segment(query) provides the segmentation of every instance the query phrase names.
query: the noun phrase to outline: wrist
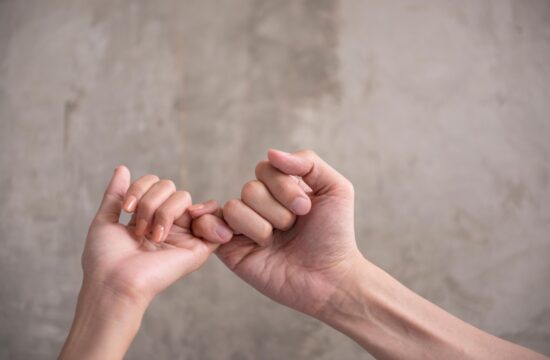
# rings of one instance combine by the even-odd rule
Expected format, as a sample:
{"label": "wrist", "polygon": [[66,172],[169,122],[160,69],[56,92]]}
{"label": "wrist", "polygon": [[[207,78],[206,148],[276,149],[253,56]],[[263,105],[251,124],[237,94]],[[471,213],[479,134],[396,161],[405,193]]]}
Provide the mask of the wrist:
{"label": "wrist", "polygon": [[[439,346],[433,333],[423,327],[420,314],[408,307],[417,300],[411,297],[412,293],[381,269],[361,256],[355,263],[346,280],[339,287],[328,303],[322,314],[321,321],[349,336],[377,358],[422,358],[422,356],[416,356],[414,343],[423,343],[428,348]],[[401,346],[395,346],[395,342],[399,342]]]}
{"label": "wrist", "polygon": [[338,328],[338,323],[343,322],[351,314],[361,312],[364,302],[365,290],[364,283],[370,272],[369,268],[374,266],[360,254],[351,261],[351,265],[344,280],[335,285],[335,291],[329,298],[321,310],[317,315],[317,319],[334,327]]}
{"label": "wrist", "polygon": [[90,281],[86,279],[83,283],[79,294],[75,316],[70,332],[60,357],[62,359],[68,359],[77,358],[81,359],[92,358],[117,359],[122,358],[139,329],[143,315],[147,307],[148,302],[138,297],[129,296],[103,283]]}
{"label": "wrist", "polygon": [[356,264],[353,270],[327,303],[319,319],[350,337],[378,359],[408,358],[413,359],[438,358],[523,358],[542,359],[543,356],[485,333],[458,319],[409,290],[377,266],[364,259]]}
{"label": "wrist", "polygon": [[[353,339],[377,358],[422,358],[413,356],[413,347],[409,341],[433,345],[433,335],[424,329],[416,314],[408,309],[409,301],[415,301],[408,296],[410,292],[381,269],[362,257],[356,263],[346,279],[331,298],[319,319]],[[400,346],[395,346],[395,342],[399,342]]]}
{"label": "wrist", "polygon": [[420,359],[432,356],[436,358],[470,358],[472,354],[484,354],[480,358],[491,357],[488,348],[479,347],[480,339],[485,339],[487,343],[494,343],[491,339],[487,339],[487,335],[455,318],[411,291],[401,284],[380,268],[364,259],[355,265],[353,270],[331,298],[319,319],[350,337],[371,353],[374,357],[382,359],[391,358],[415,358]]}
{"label": "wrist", "polygon": [[84,266],[84,274],[81,288],[81,292],[85,291],[89,294],[91,289],[95,293],[99,293],[111,296],[115,299],[137,305],[141,305],[147,307],[157,294],[157,293],[151,285],[150,279],[139,272],[129,271],[125,268],[109,267],[103,270],[103,266],[92,264],[95,266]]}
{"label": "wrist", "polygon": [[123,324],[129,322],[133,322],[134,319],[142,317],[150,302],[150,300],[136,291],[131,291],[131,289],[122,289],[108,282],[91,280],[84,278],[78,298],[77,311],[76,315],[83,315],[89,312],[93,311],[96,316],[105,321],[111,321]]}

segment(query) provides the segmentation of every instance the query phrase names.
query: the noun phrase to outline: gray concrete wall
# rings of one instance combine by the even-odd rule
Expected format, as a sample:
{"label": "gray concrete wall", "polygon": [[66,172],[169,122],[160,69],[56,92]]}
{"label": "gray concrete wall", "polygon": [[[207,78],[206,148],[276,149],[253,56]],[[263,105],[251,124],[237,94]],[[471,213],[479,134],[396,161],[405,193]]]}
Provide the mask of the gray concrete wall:
{"label": "gray concrete wall", "polygon": [[[126,163],[136,176],[151,172],[173,179],[199,201],[212,197],[222,201],[239,194],[240,184],[253,176],[253,168],[270,146],[286,149],[313,148],[355,183],[357,195],[357,237],[364,254],[425,297],[471,323],[497,335],[550,354],[550,2],[542,0],[458,1],[249,1],[129,1],[26,1],[2,0],[0,10],[0,359],[43,359],[55,357],[68,331],[81,277],[79,259],[87,226],[115,164]],[[250,289],[213,258],[205,267],[176,284],[153,303],[127,358],[132,359],[344,359],[370,358],[358,346],[332,329],[274,303]]]}

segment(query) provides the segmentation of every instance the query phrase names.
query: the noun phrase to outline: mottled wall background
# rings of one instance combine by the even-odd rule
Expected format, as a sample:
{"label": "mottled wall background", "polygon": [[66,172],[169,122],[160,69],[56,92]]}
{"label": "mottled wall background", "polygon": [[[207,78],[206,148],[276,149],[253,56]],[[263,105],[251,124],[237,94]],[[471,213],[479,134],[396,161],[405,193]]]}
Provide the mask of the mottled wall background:
{"label": "mottled wall background", "polygon": [[[81,277],[79,259],[87,226],[116,164],[126,163],[136,176],[152,172],[175,180],[198,200],[213,198],[223,201],[237,194],[269,147],[286,149],[313,148],[355,183],[357,195],[357,237],[364,254],[422,295],[483,330],[550,354],[550,2],[542,0],[446,1],[249,1],[137,1],[1,0],[0,13],[0,359],[44,359],[56,356],[69,328]],[[153,303],[127,358],[132,359],[344,359],[369,358],[355,343],[325,326],[274,303],[250,289],[213,257],[205,267],[176,284]]]}

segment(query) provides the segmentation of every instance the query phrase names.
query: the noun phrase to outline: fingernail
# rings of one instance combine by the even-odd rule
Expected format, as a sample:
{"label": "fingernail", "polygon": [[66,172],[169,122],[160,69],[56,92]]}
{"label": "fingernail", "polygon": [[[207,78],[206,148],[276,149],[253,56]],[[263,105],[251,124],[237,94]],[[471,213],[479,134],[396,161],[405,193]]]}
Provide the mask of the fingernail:
{"label": "fingernail", "polygon": [[141,236],[145,235],[145,231],[147,227],[147,221],[143,219],[141,219],[137,221],[136,226],[136,235]]}
{"label": "fingernail", "polygon": [[161,241],[164,233],[164,226],[157,224],[154,228],[152,235],[152,241],[157,242],[157,243]]}
{"label": "fingernail", "polygon": [[225,226],[221,225],[217,225],[215,229],[215,231],[218,236],[221,240],[225,242],[230,240],[233,235],[233,232]]}
{"label": "fingernail", "polygon": [[302,196],[300,196],[295,199],[292,202],[290,206],[292,211],[297,215],[304,215],[308,213],[310,206],[310,200]]}
{"label": "fingernail", "polygon": [[191,205],[188,207],[188,211],[195,211],[203,209],[205,206],[204,204],[200,203],[192,205]]}
{"label": "fingernail", "polygon": [[126,212],[130,212],[134,211],[137,200],[137,199],[135,196],[131,195],[125,200],[123,207]]}

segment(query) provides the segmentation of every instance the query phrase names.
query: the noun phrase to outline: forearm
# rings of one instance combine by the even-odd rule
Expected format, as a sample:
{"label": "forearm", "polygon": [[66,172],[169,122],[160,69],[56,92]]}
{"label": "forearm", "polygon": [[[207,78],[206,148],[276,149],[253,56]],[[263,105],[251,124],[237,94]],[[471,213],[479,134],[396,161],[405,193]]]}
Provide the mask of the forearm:
{"label": "forearm", "polygon": [[351,337],[378,359],[440,359],[444,358],[483,359],[491,358],[506,359],[545,359],[544,356],[486,333],[464,322],[412,292],[378,267],[363,259],[355,268],[349,282],[338,290],[320,316],[321,320]]}
{"label": "forearm", "polygon": [[79,295],[75,317],[71,330],[61,353],[58,359],[122,359],[133,339],[137,333],[146,307],[145,301],[132,299],[100,284],[92,284],[84,283]]}

